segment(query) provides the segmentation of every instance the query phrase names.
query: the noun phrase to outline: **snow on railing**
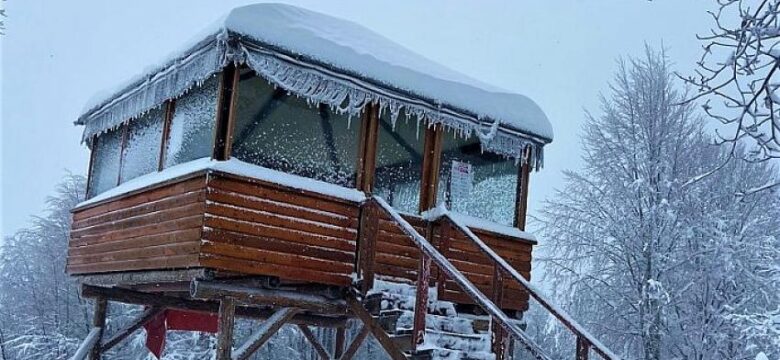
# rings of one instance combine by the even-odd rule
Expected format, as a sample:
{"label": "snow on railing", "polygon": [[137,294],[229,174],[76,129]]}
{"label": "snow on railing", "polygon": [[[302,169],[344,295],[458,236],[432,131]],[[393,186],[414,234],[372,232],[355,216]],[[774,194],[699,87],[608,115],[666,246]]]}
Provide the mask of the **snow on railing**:
{"label": "snow on railing", "polygon": [[401,227],[402,231],[412,239],[414,244],[422,251],[423,255],[429,257],[437,266],[442,271],[452,280],[459,285],[464,292],[469,295],[472,300],[483,309],[512,336],[521,342],[523,346],[527,349],[539,360],[546,360],[551,359],[523,330],[516,326],[507,314],[506,314],[461,273],[457,268],[426,239],[421,235],[394,209],[381,197],[374,195],[372,198],[382,209],[386,211],[397,224]]}
{"label": "snow on railing", "polygon": [[447,209],[437,211],[438,218],[445,217],[460,230],[499,266],[523,287],[535,300],[552,314],[557,319],[567,327],[578,339],[584,339],[599,355],[608,360],[619,360],[620,358],[598,340],[563,310],[550,301],[534,286],[527,280],[515,269],[486,244],[455,216],[451,216]]}

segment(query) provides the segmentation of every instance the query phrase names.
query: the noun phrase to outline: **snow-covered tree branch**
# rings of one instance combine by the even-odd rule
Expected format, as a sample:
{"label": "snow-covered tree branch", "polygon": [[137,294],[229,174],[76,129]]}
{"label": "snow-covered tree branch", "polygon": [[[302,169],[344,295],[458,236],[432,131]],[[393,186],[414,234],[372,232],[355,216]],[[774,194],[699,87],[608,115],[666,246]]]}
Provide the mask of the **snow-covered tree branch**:
{"label": "snow-covered tree branch", "polygon": [[[723,125],[718,133],[718,141],[732,144],[732,155],[736,155],[733,151],[741,140],[749,140],[749,150],[740,155],[750,161],[761,161],[780,158],[780,70],[780,22],[778,18],[780,11],[780,0],[745,1],[741,0],[717,0],[717,9],[709,12],[714,24],[710,33],[697,36],[703,43],[703,52],[694,75],[682,78],[699,90],[698,94],[685,100],[689,103],[701,99],[706,100],[702,107],[711,118]],[[774,183],[766,189],[779,185]]]}

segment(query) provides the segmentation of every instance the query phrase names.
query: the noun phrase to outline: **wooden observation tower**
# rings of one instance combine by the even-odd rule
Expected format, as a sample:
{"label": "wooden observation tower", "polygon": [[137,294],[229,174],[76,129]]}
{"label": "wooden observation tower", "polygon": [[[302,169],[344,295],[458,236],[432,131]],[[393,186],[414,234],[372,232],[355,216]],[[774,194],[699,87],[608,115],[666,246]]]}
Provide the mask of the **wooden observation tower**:
{"label": "wooden observation tower", "polygon": [[[529,174],[542,165],[542,147],[552,140],[552,128],[540,108],[529,98],[497,89],[432,62],[356,24],[285,5],[254,5],[235,9],[175,55],[91,104],[76,123],[85,127],[83,139],[91,150],[87,199],[74,210],[67,271],[80,281],[82,296],[95,299],[94,328],[74,358],[96,358],[141,327],[170,310],[210,315],[217,320],[217,360],[248,358],[285,324],[296,324],[322,359],[350,359],[370,333],[393,359],[477,359],[510,357],[510,347],[522,348],[535,359],[550,358],[525,334],[521,319],[531,299],[555,315],[577,338],[576,359],[587,359],[590,352],[612,360],[613,354],[529,285],[534,237],[524,232]],[[114,333],[104,332],[108,301],[147,306],[137,321]],[[262,325],[242,344],[234,344],[233,331],[235,317],[262,319]],[[336,349],[325,349],[311,333],[310,326],[335,329]],[[346,339],[344,329],[348,319],[359,319],[363,326],[354,339]]]}

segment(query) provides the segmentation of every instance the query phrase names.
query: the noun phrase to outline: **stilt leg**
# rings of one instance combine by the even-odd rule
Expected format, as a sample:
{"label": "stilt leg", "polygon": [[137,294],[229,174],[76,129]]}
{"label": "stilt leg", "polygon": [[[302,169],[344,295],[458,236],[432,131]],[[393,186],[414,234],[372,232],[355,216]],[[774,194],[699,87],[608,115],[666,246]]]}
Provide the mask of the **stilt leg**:
{"label": "stilt leg", "polygon": [[93,328],[98,328],[98,336],[96,341],[89,355],[89,360],[97,360],[101,359],[102,354],[101,350],[102,334],[103,336],[106,321],[107,305],[107,300],[101,297],[95,299],[95,304],[93,320]]}
{"label": "stilt leg", "polygon": [[346,330],[343,326],[336,329],[335,340],[335,348],[333,354],[335,359],[340,359],[344,352],[344,348],[346,337]]}
{"label": "stilt leg", "polygon": [[216,360],[231,360],[232,353],[235,307],[235,301],[231,298],[226,297],[220,301],[218,317],[218,330],[216,356]]}

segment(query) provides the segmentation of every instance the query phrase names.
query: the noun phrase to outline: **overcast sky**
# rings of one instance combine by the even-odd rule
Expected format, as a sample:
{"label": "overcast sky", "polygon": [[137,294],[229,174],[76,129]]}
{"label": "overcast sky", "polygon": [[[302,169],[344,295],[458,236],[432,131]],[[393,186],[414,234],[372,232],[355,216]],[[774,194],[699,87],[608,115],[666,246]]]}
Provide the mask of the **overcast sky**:
{"label": "overcast sky", "polygon": [[[561,170],[580,168],[580,129],[586,109],[598,114],[598,94],[606,90],[619,56],[642,55],[645,41],[655,47],[665,46],[678,71],[689,73],[701,52],[694,35],[708,30],[709,18],[705,11],[715,1],[701,0],[627,0],[535,1],[370,1],[286,1],[296,5],[355,21],[425,56],[478,79],[528,96],[537,102],[550,118],[556,135],[553,143],[546,148],[545,169],[531,177],[531,213],[564,182]],[[7,236],[27,224],[30,216],[41,212],[45,198],[67,171],[84,175],[88,161],[87,149],[79,143],[82,129],[73,125],[85,102],[95,93],[138,73],[172,51],[230,8],[258,1],[158,1],[146,0],[100,1],[12,0],[4,2],[8,13],[6,35],[2,36],[2,87],[0,97],[2,104],[2,167],[0,171],[2,234]]]}

